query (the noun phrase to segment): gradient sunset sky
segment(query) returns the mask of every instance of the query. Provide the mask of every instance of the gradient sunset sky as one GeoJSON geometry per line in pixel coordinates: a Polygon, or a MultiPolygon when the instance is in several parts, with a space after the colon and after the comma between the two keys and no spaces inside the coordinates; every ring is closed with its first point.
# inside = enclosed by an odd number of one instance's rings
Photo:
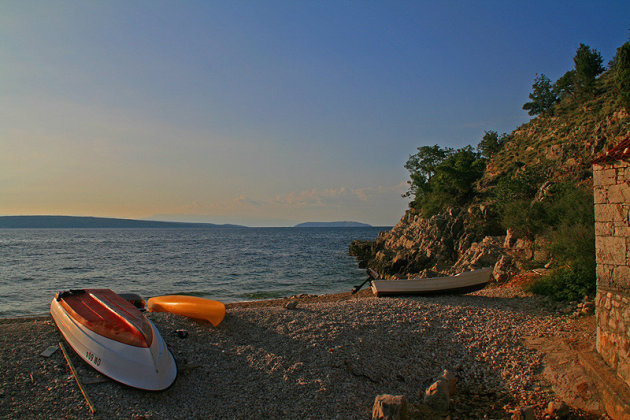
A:
{"type": "Polygon", "coordinates": [[[580,41],[600,51],[606,64],[628,38],[630,26],[630,1],[134,1],[0,1],[0,215],[56,214],[244,224],[250,226],[287,226],[306,221],[353,220],[378,225],[395,225],[407,206],[405,161],[421,145],[459,147],[478,143],[486,130],[509,132],[530,118],[522,108],[537,72],[555,80],[574,66],[572,60],[580,41]]]}

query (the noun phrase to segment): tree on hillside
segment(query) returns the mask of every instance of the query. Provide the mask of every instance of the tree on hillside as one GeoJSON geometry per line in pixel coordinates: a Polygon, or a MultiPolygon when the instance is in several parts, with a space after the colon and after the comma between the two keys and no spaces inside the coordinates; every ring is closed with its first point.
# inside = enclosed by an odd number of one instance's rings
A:
{"type": "Polygon", "coordinates": [[[485,160],[475,153],[470,145],[454,152],[435,168],[435,175],[427,185],[419,203],[425,217],[435,214],[449,206],[462,206],[471,202],[476,193],[475,184],[483,175],[485,168],[485,160]]]}
{"type": "Polygon", "coordinates": [[[437,145],[432,146],[426,146],[418,147],[418,152],[410,156],[404,167],[410,172],[410,190],[404,196],[406,197],[418,195],[418,191],[430,180],[435,172],[435,168],[445,160],[454,150],[450,148],[444,149],[437,145]]]}
{"type": "Polygon", "coordinates": [[[543,114],[549,112],[557,101],[557,97],[553,90],[551,80],[543,74],[537,75],[532,86],[532,93],[529,94],[529,98],[533,101],[524,104],[522,108],[527,111],[529,115],[534,115],[543,114]]]}
{"type": "Polygon", "coordinates": [[[463,205],[472,199],[475,193],[475,183],[481,176],[485,168],[484,159],[469,146],[456,150],[449,148],[442,148],[437,145],[419,147],[416,155],[411,155],[404,167],[410,172],[410,190],[404,195],[413,197],[410,207],[423,211],[424,217],[429,217],[448,206],[463,205]]]}
{"type": "Polygon", "coordinates": [[[627,42],[617,49],[617,54],[615,60],[615,82],[621,99],[627,111],[630,113],[630,42],[627,42]]]}
{"type": "Polygon", "coordinates": [[[507,141],[510,135],[504,133],[500,135],[495,131],[486,131],[482,139],[477,147],[478,152],[484,157],[489,159],[501,149],[507,141]]]}
{"type": "Polygon", "coordinates": [[[580,43],[580,45],[573,60],[575,64],[575,80],[577,87],[581,92],[590,93],[593,91],[596,77],[606,69],[602,66],[603,60],[601,54],[596,50],[584,44],[580,43]]]}
{"type": "Polygon", "coordinates": [[[553,86],[553,90],[559,99],[563,99],[563,98],[574,94],[575,90],[575,86],[576,70],[571,70],[567,72],[555,82],[553,86]]]}

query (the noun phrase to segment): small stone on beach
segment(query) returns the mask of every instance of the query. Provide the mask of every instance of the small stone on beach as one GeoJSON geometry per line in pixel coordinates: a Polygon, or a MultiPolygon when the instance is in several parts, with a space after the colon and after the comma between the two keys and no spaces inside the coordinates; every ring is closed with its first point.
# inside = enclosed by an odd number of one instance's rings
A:
{"type": "Polygon", "coordinates": [[[287,309],[292,310],[297,308],[298,303],[296,300],[292,300],[290,301],[284,305],[284,308],[287,309]]]}
{"type": "Polygon", "coordinates": [[[49,357],[53,354],[55,353],[58,348],[58,346],[54,345],[55,346],[50,346],[44,350],[41,354],[41,356],[48,358],[49,357]]]}
{"type": "Polygon", "coordinates": [[[372,420],[403,420],[408,418],[407,398],[403,395],[396,396],[387,394],[379,395],[375,398],[372,413],[372,420]]]}

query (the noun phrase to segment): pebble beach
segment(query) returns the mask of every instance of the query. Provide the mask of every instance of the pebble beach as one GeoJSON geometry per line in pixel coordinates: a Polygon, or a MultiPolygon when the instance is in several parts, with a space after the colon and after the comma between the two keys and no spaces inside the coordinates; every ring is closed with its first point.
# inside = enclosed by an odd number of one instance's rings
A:
{"type": "Polygon", "coordinates": [[[543,299],[523,292],[519,287],[488,288],[468,295],[425,297],[375,298],[367,289],[359,293],[300,297],[228,305],[226,319],[218,326],[165,313],[147,313],[161,332],[178,365],[178,376],[173,386],[162,392],[140,391],[111,381],[92,370],[70,350],[80,378],[97,411],[91,413],[60,350],[45,358],[40,353],[63,340],[50,317],[0,319],[0,418],[107,418],[116,419],[233,418],[370,419],[375,397],[382,394],[406,395],[411,418],[511,418],[519,407],[528,407],[541,419],[550,402],[571,398],[571,415],[578,418],[600,418],[595,394],[571,395],[572,380],[562,385],[573,362],[550,357],[550,350],[570,341],[586,346],[595,342],[593,316],[572,317],[543,299]],[[447,411],[437,412],[423,404],[424,391],[446,369],[458,379],[447,411]],[[298,303],[292,310],[284,306],[291,301],[298,303]],[[176,334],[175,330],[185,330],[187,334],[176,334]]]}

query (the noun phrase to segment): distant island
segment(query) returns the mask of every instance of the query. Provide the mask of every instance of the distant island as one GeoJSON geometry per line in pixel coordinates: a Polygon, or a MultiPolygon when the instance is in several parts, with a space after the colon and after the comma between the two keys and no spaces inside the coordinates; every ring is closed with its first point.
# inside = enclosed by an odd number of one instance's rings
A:
{"type": "Polygon", "coordinates": [[[357,222],[349,221],[340,221],[336,222],[307,222],[298,224],[293,227],[299,228],[303,228],[308,227],[306,228],[321,227],[372,227],[371,225],[357,222]]]}
{"type": "Polygon", "coordinates": [[[40,228],[44,229],[49,228],[116,228],[204,228],[245,227],[245,226],[226,224],[221,225],[205,223],[170,222],[126,219],[91,217],[63,216],[0,216],[0,228],[40,228]]]}

